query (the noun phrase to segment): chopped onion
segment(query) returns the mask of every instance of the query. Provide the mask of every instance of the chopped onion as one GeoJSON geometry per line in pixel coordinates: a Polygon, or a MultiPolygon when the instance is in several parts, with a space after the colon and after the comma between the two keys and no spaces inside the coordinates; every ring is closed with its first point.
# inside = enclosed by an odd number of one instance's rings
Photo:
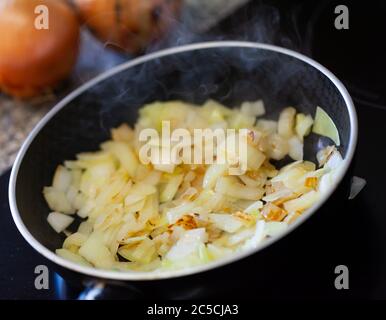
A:
{"type": "Polygon", "coordinates": [[[75,210],[68,199],[66,193],[53,187],[45,187],[43,191],[44,196],[51,210],[67,214],[71,214],[75,213],[75,210]]]}
{"type": "Polygon", "coordinates": [[[265,114],[265,109],[264,104],[262,100],[257,100],[259,101],[251,102],[244,102],[241,104],[240,111],[247,116],[252,117],[257,117],[261,116],[265,114]]]}
{"type": "Polygon", "coordinates": [[[292,136],[288,141],[289,147],[289,156],[294,160],[303,160],[303,144],[301,140],[296,136],[292,136]]]}
{"type": "Polygon", "coordinates": [[[229,214],[224,214],[212,213],[214,214],[209,214],[209,220],[218,228],[229,233],[233,233],[240,229],[243,225],[243,222],[239,219],[229,214]]]}
{"type": "Polygon", "coordinates": [[[296,120],[295,131],[300,140],[303,141],[304,137],[308,135],[310,133],[313,122],[312,116],[303,114],[302,113],[298,113],[296,116],[296,120]]]}
{"type": "Polygon", "coordinates": [[[47,220],[51,227],[58,233],[59,233],[65,230],[74,220],[73,218],[67,215],[57,212],[52,212],[48,215],[47,220]]]}
{"type": "Polygon", "coordinates": [[[312,131],[317,134],[328,137],[338,146],[340,145],[340,141],[339,134],[337,128],[335,124],[328,114],[320,107],[317,107],[313,126],[312,131]]]}

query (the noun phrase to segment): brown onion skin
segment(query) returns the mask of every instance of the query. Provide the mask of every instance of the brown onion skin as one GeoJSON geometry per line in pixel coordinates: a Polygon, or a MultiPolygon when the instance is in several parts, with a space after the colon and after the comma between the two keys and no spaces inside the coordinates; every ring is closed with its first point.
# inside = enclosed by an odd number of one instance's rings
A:
{"type": "Polygon", "coordinates": [[[155,41],[163,35],[173,24],[176,20],[179,14],[181,5],[181,0],[71,0],[78,11],[82,19],[96,36],[107,45],[116,49],[133,54],[137,54],[142,53],[149,44],[155,41]]]}
{"type": "Polygon", "coordinates": [[[7,4],[0,7],[0,29],[2,34],[0,44],[0,90],[16,97],[26,98],[42,94],[55,86],[69,75],[77,59],[79,44],[79,23],[76,15],[66,2],[59,0],[7,0],[7,4]],[[35,20],[38,15],[34,13],[35,7],[42,4],[49,8],[49,30],[43,29],[39,30],[35,28],[35,20]]]}

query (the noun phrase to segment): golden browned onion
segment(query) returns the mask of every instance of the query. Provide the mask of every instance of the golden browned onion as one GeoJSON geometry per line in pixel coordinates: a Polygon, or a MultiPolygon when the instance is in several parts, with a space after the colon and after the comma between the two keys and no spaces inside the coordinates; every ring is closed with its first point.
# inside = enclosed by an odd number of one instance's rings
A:
{"type": "Polygon", "coordinates": [[[149,43],[156,40],[164,34],[168,30],[175,20],[180,8],[181,0],[72,0],[84,21],[97,37],[103,41],[108,45],[131,53],[137,54],[144,50],[149,43]]]}
{"type": "Polygon", "coordinates": [[[2,0],[0,7],[0,28],[1,32],[0,51],[0,89],[4,92],[19,97],[29,97],[37,95],[54,86],[67,77],[75,63],[78,51],[79,37],[79,24],[75,14],[66,3],[61,0],[2,0]],[[42,4],[47,6],[49,11],[49,30],[35,28],[35,19],[40,15],[35,13],[35,7],[42,4]]]}

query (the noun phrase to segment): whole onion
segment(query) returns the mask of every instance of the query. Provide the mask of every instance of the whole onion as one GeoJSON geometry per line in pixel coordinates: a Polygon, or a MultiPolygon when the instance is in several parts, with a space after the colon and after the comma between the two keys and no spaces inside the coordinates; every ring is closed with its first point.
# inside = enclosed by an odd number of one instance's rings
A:
{"type": "Polygon", "coordinates": [[[101,40],[111,47],[125,51],[133,54],[137,54],[144,50],[150,43],[160,38],[175,22],[180,10],[181,0],[70,0],[74,3],[83,20],[95,35],[101,40]]]}
{"type": "Polygon", "coordinates": [[[59,0],[1,0],[0,7],[0,28],[1,32],[0,51],[0,89],[4,92],[19,97],[29,97],[40,94],[48,89],[52,88],[69,75],[76,61],[79,43],[79,24],[76,15],[66,2],[59,0]],[[48,9],[48,29],[37,29],[35,23],[39,17],[39,11],[35,12],[35,8],[40,5],[45,5],[48,9]]]}

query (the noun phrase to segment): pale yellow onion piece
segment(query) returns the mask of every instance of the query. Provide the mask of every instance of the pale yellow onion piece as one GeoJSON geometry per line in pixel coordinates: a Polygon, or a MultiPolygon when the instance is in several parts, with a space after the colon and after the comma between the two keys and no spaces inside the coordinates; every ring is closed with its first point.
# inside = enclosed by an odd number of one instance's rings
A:
{"type": "Polygon", "coordinates": [[[174,223],[178,220],[184,215],[187,214],[192,211],[196,204],[194,202],[190,201],[191,202],[184,203],[176,207],[171,208],[166,211],[167,221],[168,219],[169,224],[173,224],[174,223]]]}
{"type": "Polygon", "coordinates": [[[143,194],[137,194],[130,192],[126,197],[124,201],[125,206],[129,207],[142,200],[147,196],[143,194]]]}
{"type": "Polygon", "coordinates": [[[264,193],[264,190],[260,188],[253,188],[245,186],[238,182],[235,177],[220,177],[216,184],[215,191],[222,194],[234,197],[238,199],[253,200],[260,200],[264,193]]]}
{"type": "Polygon", "coordinates": [[[264,220],[260,220],[256,222],[256,224],[253,236],[245,242],[243,246],[242,245],[242,249],[246,250],[250,249],[255,248],[261,243],[266,236],[265,229],[265,224],[266,224],[264,220]]]}
{"type": "Polygon", "coordinates": [[[282,159],[288,154],[289,150],[289,146],[288,141],[278,134],[272,134],[266,138],[266,142],[268,145],[267,150],[267,156],[275,160],[280,160],[282,159]]]}
{"type": "Polygon", "coordinates": [[[284,222],[270,221],[271,222],[266,222],[265,229],[265,231],[266,235],[271,237],[276,236],[280,234],[285,231],[288,227],[288,224],[284,222]]]}
{"type": "Polygon", "coordinates": [[[173,173],[175,169],[176,165],[171,163],[169,164],[164,164],[160,163],[162,164],[154,164],[154,169],[160,171],[168,173],[173,173]]]}
{"type": "Polygon", "coordinates": [[[283,204],[284,209],[288,212],[295,212],[297,211],[301,212],[309,208],[315,204],[319,199],[320,198],[320,194],[316,191],[313,190],[309,192],[304,194],[298,198],[291,200],[288,201],[283,204]]]}
{"type": "Polygon", "coordinates": [[[139,164],[139,162],[136,155],[133,150],[127,143],[119,142],[110,142],[110,144],[106,145],[106,148],[113,153],[115,157],[119,160],[121,167],[125,169],[129,174],[132,177],[134,177],[136,173],[137,168],[139,164]]]}
{"type": "Polygon", "coordinates": [[[293,136],[288,140],[289,150],[289,156],[294,160],[303,160],[303,142],[297,136],[293,136]]]}
{"type": "Polygon", "coordinates": [[[73,246],[80,248],[87,240],[88,238],[88,234],[85,234],[79,232],[79,231],[72,234],[66,238],[63,244],[63,248],[65,249],[69,249],[73,246]]]}
{"type": "Polygon", "coordinates": [[[52,186],[56,189],[61,191],[66,192],[70,186],[72,182],[72,175],[70,170],[69,170],[65,167],[61,165],[59,165],[56,170],[54,176],[52,186]]]}
{"type": "Polygon", "coordinates": [[[160,193],[160,199],[159,199],[161,203],[164,202],[171,201],[174,197],[176,194],[179,187],[183,180],[184,175],[182,174],[176,174],[169,177],[168,178],[168,182],[165,184],[163,186],[160,193]]]}
{"type": "Polygon", "coordinates": [[[70,202],[67,197],[65,192],[62,191],[54,188],[55,187],[44,187],[43,192],[45,199],[47,202],[51,210],[59,212],[66,214],[71,214],[75,213],[75,210],[70,202]]]}
{"type": "Polygon", "coordinates": [[[289,138],[294,134],[295,122],[295,118],[296,112],[295,108],[291,107],[286,108],[281,111],[278,122],[278,134],[283,137],[285,138],[289,138]]]}
{"type": "Polygon", "coordinates": [[[47,216],[47,221],[54,230],[58,233],[59,233],[65,230],[74,220],[73,218],[67,215],[57,212],[52,212],[47,216]]]}
{"type": "Polygon", "coordinates": [[[265,110],[264,103],[262,100],[257,100],[259,101],[251,102],[243,102],[240,107],[240,112],[250,117],[257,117],[261,116],[265,114],[265,110]]]}
{"type": "Polygon", "coordinates": [[[210,189],[214,187],[218,178],[223,175],[224,175],[228,168],[229,167],[225,164],[211,164],[207,169],[204,176],[203,181],[203,188],[208,189],[206,188],[210,189]]]}
{"type": "Polygon", "coordinates": [[[150,262],[156,257],[155,254],[156,253],[155,249],[154,242],[148,238],[146,238],[138,244],[133,246],[132,244],[123,246],[118,249],[118,254],[130,261],[146,264],[150,262]]]}
{"type": "Polygon", "coordinates": [[[243,222],[239,219],[229,214],[211,213],[213,214],[209,214],[209,220],[218,228],[229,233],[233,233],[240,229],[243,225],[243,222]]]}
{"type": "Polygon", "coordinates": [[[114,262],[114,258],[107,247],[104,243],[103,236],[99,233],[93,232],[89,237],[85,243],[81,246],[79,250],[79,254],[89,262],[93,264],[97,268],[109,269],[113,266],[114,262]]]}
{"type": "Polygon", "coordinates": [[[229,128],[237,129],[246,128],[250,128],[254,125],[255,121],[254,117],[247,116],[239,111],[239,110],[234,109],[236,110],[233,110],[233,114],[228,118],[228,124],[229,128]]]}
{"type": "Polygon", "coordinates": [[[293,192],[289,189],[285,187],[281,189],[279,189],[279,190],[269,194],[261,199],[267,202],[272,202],[278,200],[282,198],[285,198],[291,195],[292,195],[293,192]]]}
{"type": "Polygon", "coordinates": [[[93,223],[92,223],[89,221],[85,221],[81,223],[78,228],[78,232],[87,236],[91,234],[93,230],[93,223]]]}
{"type": "Polygon", "coordinates": [[[67,198],[74,208],[76,208],[75,206],[75,202],[78,195],[79,190],[72,185],[71,184],[66,193],[66,196],[67,198]]]}
{"type": "Polygon", "coordinates": [[[340,141],[339,134],[338,130],[335,124],[328,114],[320,107],[318,106],[316,110],[316,112],[313,126],[312,131],[317,134],[328,137],[338,146],[340,145],[340,141]]]}
{"type": "Polygon", "coordinates": [[[63,249],[58,249],[55,251],[57,255],[65,259],[76,263],[82,265],[90,267],[93,266],[82,257],[81,256],[70,251],[62,248],[63,249]]]}
{"type": "Polygon", "coordinates": [[[313,119],[311,115],[306,115],[302,113],[298,113],[296,116],[296,120],[295,131],[298,137],[303,141],[304,137],[308,135],[310,133],[312,125],[313,125],[313,119]]]}
{"type": "Polygon", "coordinates": [[[256,128],[260,131],[263,132],[268,135],[271,134],[276,133],[278,128],[278,122],[273,120],[271,120],[259,119],[256,124],[256,128]]]}
{"type": "Polygon", "coordinates": [[[214,259],[218,259],[226,256],[230,254],[234,251],[228,248],[222,247],[212,244],[209,243],[207,246],[207,250],[208,250],[210,256],[214,259]]]}
{"type": "Polygon", "coordinates": [[[172,261],[179,260],[185,258],[196,251],[201,243],[205,243],[207,240],[207,234],[205,228],[201,228],[197,229],[186,231],[173,247],[170,249],[166,256],[166,258],[172,261]]]}
{"type": "Polygon", "coordinates": [[[248,144],[247,145],[247,151],[246,149],[247,155],[247,167],[249,170],[253,170],[255,171],[259,169],[264,162],[266,158],[266,156],[260,151],[256,148],[248,144]]]}
{"type": "Polygon", "coordinates": [[[87,200],[83,203],[85,204],[77,211],[77,215],[82,218],[85,218],[89,216],[89,215],[95,207],[96,205],[94,200],[87,200]]]}
{"type": "Polygon", "coordinates": [[[263,202],[261,201],[257,201],[255,202],[249,206],[244,210],[245,213],[252,214],[259,212],[259,211],[263,206],[263,202]]]}
{"type": "Polygon", "coordinates": [[[227,240],[227,245],[232,246],[238,245],[243,242],[251,238],[255,233],[255,227],[251,227],[249,228],[243,229],[235,233],[230,235],[227,240]]]}

